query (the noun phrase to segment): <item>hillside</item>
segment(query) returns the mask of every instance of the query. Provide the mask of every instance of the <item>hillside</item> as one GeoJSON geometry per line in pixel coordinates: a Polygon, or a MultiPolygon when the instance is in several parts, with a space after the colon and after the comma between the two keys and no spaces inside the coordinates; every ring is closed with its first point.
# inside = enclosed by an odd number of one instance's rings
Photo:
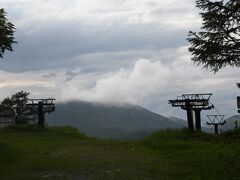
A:
{"type": "Polygon", "coordinates": [[[240,127],[240,115],[234,115],[236,116],[232,116],[227,119],[226,120],[226,124],[221,127],[225,130],[234,129],[235,128],[235,124],[234,121],[238,121],[238,127],[240,127]]]}
{"type": "Polygon", "coordinates": [[[0,179],[9,180],[56,179],[82,179],[86,180],[97,179],[102,179],[106,180],[117,179],[131,180],[138,179],[204,179],[238,179],[240,176],[239,165],[240,167],[240,131],[233,131],[227,134],[216,136],[203,133],[193,133],[187,130],[170,130],[157,132],[140,141],[124,141],[102,140],[87,137],[77,131],[76,129],[68,127],[60,128],[59,127],[51,128],[40,131],[32,127],[24,127],[14,127],[0,130],[0,179]]]}
{"type": "Polygon", "coordinates": [[[161,129],[172,128],[172,129],[186,127],[186,122],[179,121],[173,120],[152,112],[140,106],[126,105],[117,106],[111,105],[96,104],[76,101],[66,103],[58,104],[56,106],[56,125],[69,125],[78,128],[82,132],[83,132],[90,136],[96,136],[101,138],[122,139],[139,139],[144,137],[154,131],[161,129]]]}

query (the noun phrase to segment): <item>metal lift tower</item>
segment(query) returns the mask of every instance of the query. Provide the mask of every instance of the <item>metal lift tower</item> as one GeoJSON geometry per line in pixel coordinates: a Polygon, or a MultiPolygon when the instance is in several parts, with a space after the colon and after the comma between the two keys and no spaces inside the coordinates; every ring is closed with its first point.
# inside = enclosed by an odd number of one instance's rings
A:
{"type": "Polygon", "coordinates": [[[169,100],[169,104],[170,104],[174,107],[182,107],[180,108],[187,111],[188,128],[192,131],[194,131],[193,112],[194,110],[195,114],[195,129],[201,131],[201,111],[204,110],[209,110],[214,108],[213,104],[210,103],[209,100],[212,95],[212,93],[206,93],[204,94],[183,94],[182,96],[178,96],[177,99],[171,100],[169,100]]]}
{"type": "MultiPolygon", "coordinates": [[[[240,96],[238,96],[237,99],[237,101],[238,113],[240,113],[240,96]]],[[[240,88],[240,83],[237,83],[237,87],[240,88]]]]}
{"type": "Polygon", "coordinates": [[[49,98],[47,99],[28,99],[28,101],[27,105],[29,108],[31,112],[31,113],[39,115],[38,116],[38,128],[44,128],[45,114],[46,113],[50,113],[54,111],[55,111],[55,106],[54,101],[57,99],[49,98]]]}
{"type": "Polygon", "coordinates": [[[238,96],[237,99],[237,101],[238,113],[240,113],[240,96],[238,96]]]}
{"type": "Polygon", "coordinates": [[[207,115],[207,116],[209,120],[210,121],[205,123],[208,125],[213,125],[215,130],[215,134],[219,134],[218,128],[220,124],[221,126],[223,125],[227,122],[225,121],[223,121],[224,115],[207,115]]]}

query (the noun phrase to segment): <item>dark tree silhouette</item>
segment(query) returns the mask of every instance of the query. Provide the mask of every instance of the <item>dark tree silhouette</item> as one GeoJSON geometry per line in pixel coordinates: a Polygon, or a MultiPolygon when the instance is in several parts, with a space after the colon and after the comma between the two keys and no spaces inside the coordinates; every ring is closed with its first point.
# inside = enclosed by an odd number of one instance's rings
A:
{"type": "Polygon", "coordinates": [[[13,51],[12,44],[16,43],[14,36],[15,29],[14,24],[10,23],[6,17],[7,14],[4,9],[1,8],[0,11],[0,58],[3,58],[3,54],[4,54],[6,50],[13,51]]]}
{"type": "Polygon", "coordinates": [[[22,91],[18,92],[14,94],[10,97],[5,98],[1,103],[0,105],[0,109],[1,111],[6,110],[12,109],[15,108],[17,112],[18,115],[21,115],[26,111],[27,107],[26,105],[28,101],[28,97],[30,93],[28,92],[27,92],[22,91]]]}
{"type": "Polygon", "coordinates": [[[192,60],[194,62],[198,65],[203,65],[204,68],[210,69],[215,72],[219,70],[228,65],[233,66],[240,67],[240,0],[223,0],[219,1],[201,0],[196,0],[196,7],[203,11],[200,14],[202,18],[203,23],[200,32],[194,32],[190,31],[188,35],[189,36],[187,40],[189,41],[191,45],[188,50],[193,54],[192,60]]]}

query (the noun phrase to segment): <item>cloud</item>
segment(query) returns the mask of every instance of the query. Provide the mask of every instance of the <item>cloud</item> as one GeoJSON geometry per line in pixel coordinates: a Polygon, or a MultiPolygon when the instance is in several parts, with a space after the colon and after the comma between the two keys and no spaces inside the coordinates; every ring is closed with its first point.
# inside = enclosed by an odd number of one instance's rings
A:
{"type": "Polygon", "coordinates": [[[40,23],[52,21],[52,22],[59,21],[70,21],[77,22],[84,26],[90,27],[104,25],[102,28],[119,25],[142,24],[154,23],[157,27],[160,24],[167,24],[176,26],[183,25],[183,22],[189,22],[185,25],[194,24],[194,21],[190,21],[198,16],[193,13],[194,1],[190,0],[185,0],[184,3],[177,0],[171,0],[167,1],[161,0],[114,0],[116,1],[108,0],[85,0],[81,1],[73,0],[69,1],[63,0],[21,0],[23,1],[10,0],[6,1],[2,0],[2,6],[8,9],[11,13],[13,18],[16,19],[19,26],[29,26],[30,24],[40,22],[40,23]]]}
{"type": "MultiPolygon", "coordinates": [[[[186,35],[189,29],[197,24],[194,20],[199,20],[196,13],[192,11],[194,5],[192,1],[188,0],[184,3],[174,0],[169,1],[145,0],[138,1],[134,0],[127,1],[123,0],[111,1],[113,0],[104,0],[100,2],[99,0],[77,1],[55,0],[43,1],[45,0],[23,1],[20,2],[12,0],[13,1],[3,1],[3,6],[7,10],[9,18],[17,26],[16,37],[18,44],[14,45],[14,52],[8,53],[5,57],[6,61],[1,63],[0,69],[5,71],[20,72],[46,69],[71,68],[76,68],[76,66],[84,70],[85,60],[81,57],[88,55],[93,55],[107,53],[112,55],[113,59],[105,60],[115,65],[121,58],[115,59],[114,54],[118,55],[123,52],[135,51],[135,56],[139,56],[140,52],[160,51],[164,49],[175,48],[186,45],[186,35]]],[[[95,61],[100,60],[95,55],[95,61]]],[[[102,65],[101,59],[97,65],[102,65]]]]}
{"type": "MultiPolygon", "coordinates": [[[[98,79],[95,86],[93,88],[89,89],[78,90],[78,88],[74,89],[77,91],[75,93],[69,94],[68,91],[63,92],[63,96],[69,98],[85,100],[115,103],[127,102],[136,104],[142,101],[161,87],[158,86],[163,86],[168,82],[161,81],[161,84],[159,84],[159,77],[164,78],[162,79],[168,80],[164,77],[169,74],[169,69],[163,67],[163,65],[159,61],[151,63],[150,61],[142,59],[136,62],[134,67],[132,71],[129,71],[123,68],[118,71],[119,72],[113,73],[109,73],[108,76],[102,79],[98,79]],[[71,95],[75,95],[72,98],[71,95]]],[[[74,84],[74,86],[66,89],[73,89],[78,86],[74,84]]]]}
{"type": "MultiPolygon", "coordinates": [[[[190,62],[190,56],[187,52],[187,47],[164,50],[160,52],[146,51],[145,58],[140,58],[132,59],[131,64],[127,60],[130,54],[134,54],[134,51],[120,53],[121,57],[126,56],[126,61],[120,63],[115,66],[111,64],[107,66],[108,62],[101,61],[105,67],[103,71],[84,71],[78,67],[70,69],[63,68],[59,69],[51,69],[18,73],[0,71],[1,80],[0,78],[1,97],[6,97],[18,91],[23,90],[31,92],[31,97],[38,98],[56,97],[58,102],[64,101],[75,100],[116,104],[123,104],[128,103],[141,105],[154,111],[168,116],[173,115],[185,118],[185,112],[177,108],[173,108],[168,104],[168,100],[184,93],[215,93],[211,100],[217,107],[219,112],[229,115],[236,113],[236,105],[235,98],[239,91],[235,84],[238,80],[239,72],[236,68],[226,68],[215,75],[211,72],[203,70],[190,62]]],[[[106,53],[101,54],[96,54],[85,57],[90,64],[90,69],[94,69],[95,57],[107,57],[112,58],[112,54],[106,53]]]]}
{"type": "Polygon", "coordinates": [[[132,68],[122,68],[116,71],[100,74],[85,75],[81,74],[65,84],[59,97],[63,101],[74,99],[93,102],[97,102],[118,104],[125,103],[139,104],[162,114],[169,115],[177,115],[184,116],[186,113],[178,109],[174,109],[167,104],[169,99],[173,99],[184,93],[213,93],[212,102],[223,113],[234,114],[235,110],[235,100],[237,89],[234,84],[238,81],[239,72],[235,69],[229,69],[227,68],[215,75],[212,73],[197,67],[189,61],[189,55],[185,53],[187,47],[172,50],[171,55],[174,60],[165,62],[158,59],[141,59],[137,60],[132,68]]]}
{"type": "Polygon", "coordinates": [[[102,74],[94,80],[94,85],[87,88],[83,84],[81,75],[75,78],[71,81],[66,84],[61,97],[65,99],[77,99],[94,102],[95,101],[110,103],[125,103],[142,104],[146,103],[151,96],[159,96],[167,91],[172,86],[174,81],[178,86],[178,81],[183,81],[182,77],[186,74],[182,70],[182,66],[186,65],[175,61],[164,64],[159,60],[153,60],[141,59],[136,61],[132,69],[122,68],[118,71],[105,73],[102,74]],[[171,84],[168,82],[172,82],[171,84]]]}
{"type": "MultiPolygon", "coordinates": [[[[0,68],[6,71],[21,71],[49,69],[65,67],[70,68],[78,66],[81,67],[81,63],[85,60],[82,57],[99,54],[112,54],[112,55],[126,52],[135,51],[135,56],[137,56],[145,51],[159,51],[163,49],[174,48],[186,44],[184,33],[183,31],[177,32],[168,30],[164,28],[160,29],[155,29],[154,25],[149,26],[143,25],[136,25],[123,28],[114,27],[106,30],[86,34],[82,29],[66,29],[66,25],[54,25],[38,32],[37,31],[30,35],[23,38],[19,32],[17,39],[19,43],[14,46],[14,52],[10,53],[5,57],[6,61],[2,62],[0,68]],[[53,30],[57,27],[57,31],[53,30]],[[25,66],[21,66],[24,62],[25,66]]],[[[110,61],[117,62],[114,58],[110,61]]],[[[95,56],[95,60],[99,60],[99,58],[95,56]]]]}

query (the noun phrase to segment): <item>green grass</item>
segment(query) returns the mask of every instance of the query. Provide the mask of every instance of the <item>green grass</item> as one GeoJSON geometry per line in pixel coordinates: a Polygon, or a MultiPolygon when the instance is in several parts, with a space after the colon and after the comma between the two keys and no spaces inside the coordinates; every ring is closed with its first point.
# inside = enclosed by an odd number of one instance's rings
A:
{"type": "Polygon", "coordinates": [[[0,130],[0,179],[68,179],[162,179],[240,179],[240,130],[231,131],[223,135],[218,136],[202,133],[192,133],[185,129],[160,131],[155,133],[141,141],[124,141],[102,140],[87,137],[83,134],[79,133],[76,129],[70,127],[58,128],[50,128],[40,131],[33,126],[15,126],[10,128],[0,130]]]}

